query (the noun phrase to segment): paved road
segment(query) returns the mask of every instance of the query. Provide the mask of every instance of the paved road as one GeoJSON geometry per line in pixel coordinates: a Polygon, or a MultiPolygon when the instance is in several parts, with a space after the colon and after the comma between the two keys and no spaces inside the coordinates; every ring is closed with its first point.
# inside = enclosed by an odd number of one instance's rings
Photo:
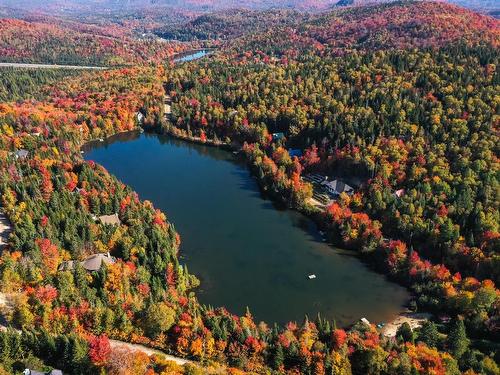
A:
{"type": "Polygon", "coordinates": [[[101,70],[108,69],[107,67],[93,66],[87,66],[69,65],[47,64],[25,63],[0,63],[0,67],[28,68],[35,69],[64,69],[87,70],[101,70]]]}

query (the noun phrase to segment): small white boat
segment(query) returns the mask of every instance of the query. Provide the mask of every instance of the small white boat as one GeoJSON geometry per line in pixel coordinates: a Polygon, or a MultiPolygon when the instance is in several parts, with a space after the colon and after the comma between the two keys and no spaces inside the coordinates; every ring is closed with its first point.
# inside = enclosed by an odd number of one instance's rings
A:
{"type": "Polygon", "coordinates": [[[80,151],[81,154],[84,154],[84,151],[80,151]]]}
{"type": "Polygon", "coordinates": [[[315,279],[316,277],[316,275],[314,274],[312,274],[307,277],[310,279],[315,279]]]}

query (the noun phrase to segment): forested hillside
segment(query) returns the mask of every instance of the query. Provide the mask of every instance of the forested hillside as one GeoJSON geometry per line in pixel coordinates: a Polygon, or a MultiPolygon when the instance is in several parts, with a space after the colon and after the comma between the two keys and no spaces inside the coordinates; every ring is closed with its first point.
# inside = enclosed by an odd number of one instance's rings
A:
{"type": "Polygon", "coordinates": [[[24,99],[35,98],[43,98],[44,94],[40,91],[44,86],[58,82],[67,77],[73,76],[82,73],[75,70],[55,70],[45,71],[9,68],[0,69],[0,102],[16,101],[24,99]]]}
{"type": "Polygon", "coordinates": [[[115,26],[108,29],[90,26],[74,22],[63,24],[58,23],[30,22],[12,19],[0,19],[0,62],[44,63],[84,65],[102,65],[106,66],[140,64],[151,62],[161,63],[165,61],[174,53],[183,49],[180,45],[163,41],[137,40],[131,37],[128,32],[115,26]]]}
{"type": "Polygon", "coordinates": [[[473,45],[484,41],[495,47],[499,46],[500,34],[497,20],[473,12],[447,3],[423,2],[394,2],[370,7],[358,7],[341,9],[311,18],[295,26],[287,27],[279,25],[270,25],[268,31],[255,34],[249,34],[230,45],[242,52],[259,52],[279,56],[289,54],[292,58],[305,51],[326,55],[346,54],[352,50],[363,52],[379,49],[408,49],[420,47],[438,47],[457,42],[473,45]]]}
{"type": "Polygon", "coordinates": [[[292,10],[281,10],[259,11],[243,10],[235,9],[237,10],[221,11],[200,16],[189,22],[169,25],[155,30],[156,34],[166,39],[170,39],[186,41],[201,40],[210,40],[214,41],[223,40],[232,40],[236,37],[240,37],[250,33],[256,33],[266,31],[273,26],[284,26],[293,27],[312,16],[292,10]]]}
{"type": "Polygon", "coordinates": [[[169,28],[178,38],[226,39],[209,59],[173,65],[161,63],[177,49],[177,44],[138,41],[127,35],[102,36],[45,23],[5,20],[1,21],[0,42],[4,58],[29,61],[137,65],[131,67],[81,73],[5,70],[0,74],[4,87],[0,92],[0,203],[13,229],[0,256],[0,306],[8,325],[23,331],[0,331],[0,373],[19,373],[26,366],[41,368],[57,367],[70,374],[198,374],[205,373],[254,374],[404,374],[498,374],[500,329],[499,254],[498,124],[500,107],[499,22],[447,4],[426,2],[399,3],[363,8],[343,9],[308,17],[291,12],[250,13],[252,22],[238,23],[248,13],[237,11],[192,22],[187,30],[169,28]],[[357,251],[364,262],[412,291],[412,307],[435,315],[418,330],[402,324],[393,338],[383,336],[376,326],[360,322],[345,328],[317,316],[279,326],[255,322],[250,311],[240,317],[222,307],[201,306],[196,297],[197,279],[179,259],[182,241],[168,217],[98,165],[81,159],[81,144],[140,127],[200,142],[223,142],[241,152],[265,193],[274,199],[314,217],[330,242],[357,251]],[[356,177],[360,182],[353,194],[343,193],[321,209],[311,203],[313,186],[303,178],[311,172],[335,178],[356,177]],[[112,348],[110,338],[147,345],[197,361],[181,367],[154,356],[112,348]],[[104,261],[94,268],[86,262],[96,256],[104,261]],[[171,100],[172,114],[164,114],[166,96],[171,100]]]}

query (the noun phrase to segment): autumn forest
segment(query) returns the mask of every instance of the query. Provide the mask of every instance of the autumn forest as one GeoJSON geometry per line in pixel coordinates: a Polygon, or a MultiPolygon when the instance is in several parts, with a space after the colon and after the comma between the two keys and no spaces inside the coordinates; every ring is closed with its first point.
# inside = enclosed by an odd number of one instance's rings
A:
{"type": "Polygon", "coordinates": [[[48,373],[57,368],[65,374],[307,374],[328,375],[500,374],[500,216],[499,212],[500,26],[497,19],[445,2],[401,1],[323,9],[309,1],[294,9],[212,9],[193,5],[193,11],[159,6],[118,13],[64,12],[0,9],[0,84],[0,374],[21,374],[26,369],[48,373]],[[313,219],[327,243],[349,251],[369,268],[409,291],[408,312],[427,316],[417,327],[403,322],[388,336],[383,326],[357,320],[346,327],[319,315],[281,325],[255,320],[250,309],[243,316],[222,306],[203,305],[196,296],[204,281],[188,270],[189,260],[183,259],[183,241],[170,217],[98,164],[83,157],[82,145],[129,131],[149,132],[230,150],[245,163],[265,196],[281,206],[313,219]],[[203,50],[208,54],[188,62],[178,58],[203,50]],[[40,69],[38,64],[56,64],[62,67],[40,69]]]}

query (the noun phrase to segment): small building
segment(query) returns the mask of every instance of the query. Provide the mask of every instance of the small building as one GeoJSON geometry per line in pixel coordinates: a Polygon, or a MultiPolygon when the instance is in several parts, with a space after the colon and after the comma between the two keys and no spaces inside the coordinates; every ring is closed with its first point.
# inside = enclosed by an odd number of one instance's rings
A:
{"type": "Polygon", "coordinates": [[[277,141],[283,139],[285,136],[283,132],[280,132],[276,133],[272,133],[272,139],[273,141],[277,141]]]}
{"type": "Polygon", "coordinates": [[[15,152],[14,155],[16,159],[24,160],[29,157],[29,152],[26,150],[22,149],[15,152]]]}
{"type": "Polygon", "coordinates": [[[291,158],[296,157],[300,158],[301,156],[302,158],[302,151],[299,149],[289,149],[288,151],[289,155],[291,158]]]}
{"type": "Polygon", "coordinates": [[[139,113],[138,111],[136,115],[137,117],[137,121],[141,124],[143,123],[144,117],[145,117],[143,113],[139,111],[139,113]]]}
{"type": "MultiPolygon", "coordinates": [[[[117,260],[108,253],[97,253],[99,254],[94,254],[86,258],[84,261],[80,262],[83,268],[90,272],[99,271],[103,264],[109,265],[110,264],[114,264],[117,260]]],[[[75,267],[76,261],[70,260],[62,263],[59,267],[59,271],[72,271],[75,267]]]]}
{"type": "Polygon", "coordinates": [[[110,264],[114,264],[117,260],[108,253],[104,254],[102,253],[98,253],[100,254],[95,254],[89,257],[81,263],[84,268],[88,271],[99,271],[103,264],[109,265],[110,264]]]}
{"type": "Polygon", "coordinates": [[[164,113],[168,115],[172,114],[171,113],[171,105],[166,103],[164,105],[164,113]]]}
{"type": "Polygon", "coordinates": [[[98,219],[101,223],[105,224],[114,225],[120,225],[121,223],[117,213],[110,215],[103,215],[98,217],[98,219]]]}
{"type": "Polygon", "coordinates": [[[57,369],[54,369],[48,372],[42,372],[34,370],[29,369],[26,369],[23,371],[23,375],[63,375],[62,371],[57,369]]]}
{"type": "Polygon", "coordinates": [[[370,326],[370,322],[365,318],[364,317],[360,319],[361,322],[369,326],[370,326]]]}
{"type": "Polygon", "coordinates": [[[330,181],[326,180],[321,183],[321,185],[325,188],[327,192],[334,196],[337,196],[343,193],[352,194],[355,190],[350,186],[342,181],[335,179],[337,180],[330,181]]]}

